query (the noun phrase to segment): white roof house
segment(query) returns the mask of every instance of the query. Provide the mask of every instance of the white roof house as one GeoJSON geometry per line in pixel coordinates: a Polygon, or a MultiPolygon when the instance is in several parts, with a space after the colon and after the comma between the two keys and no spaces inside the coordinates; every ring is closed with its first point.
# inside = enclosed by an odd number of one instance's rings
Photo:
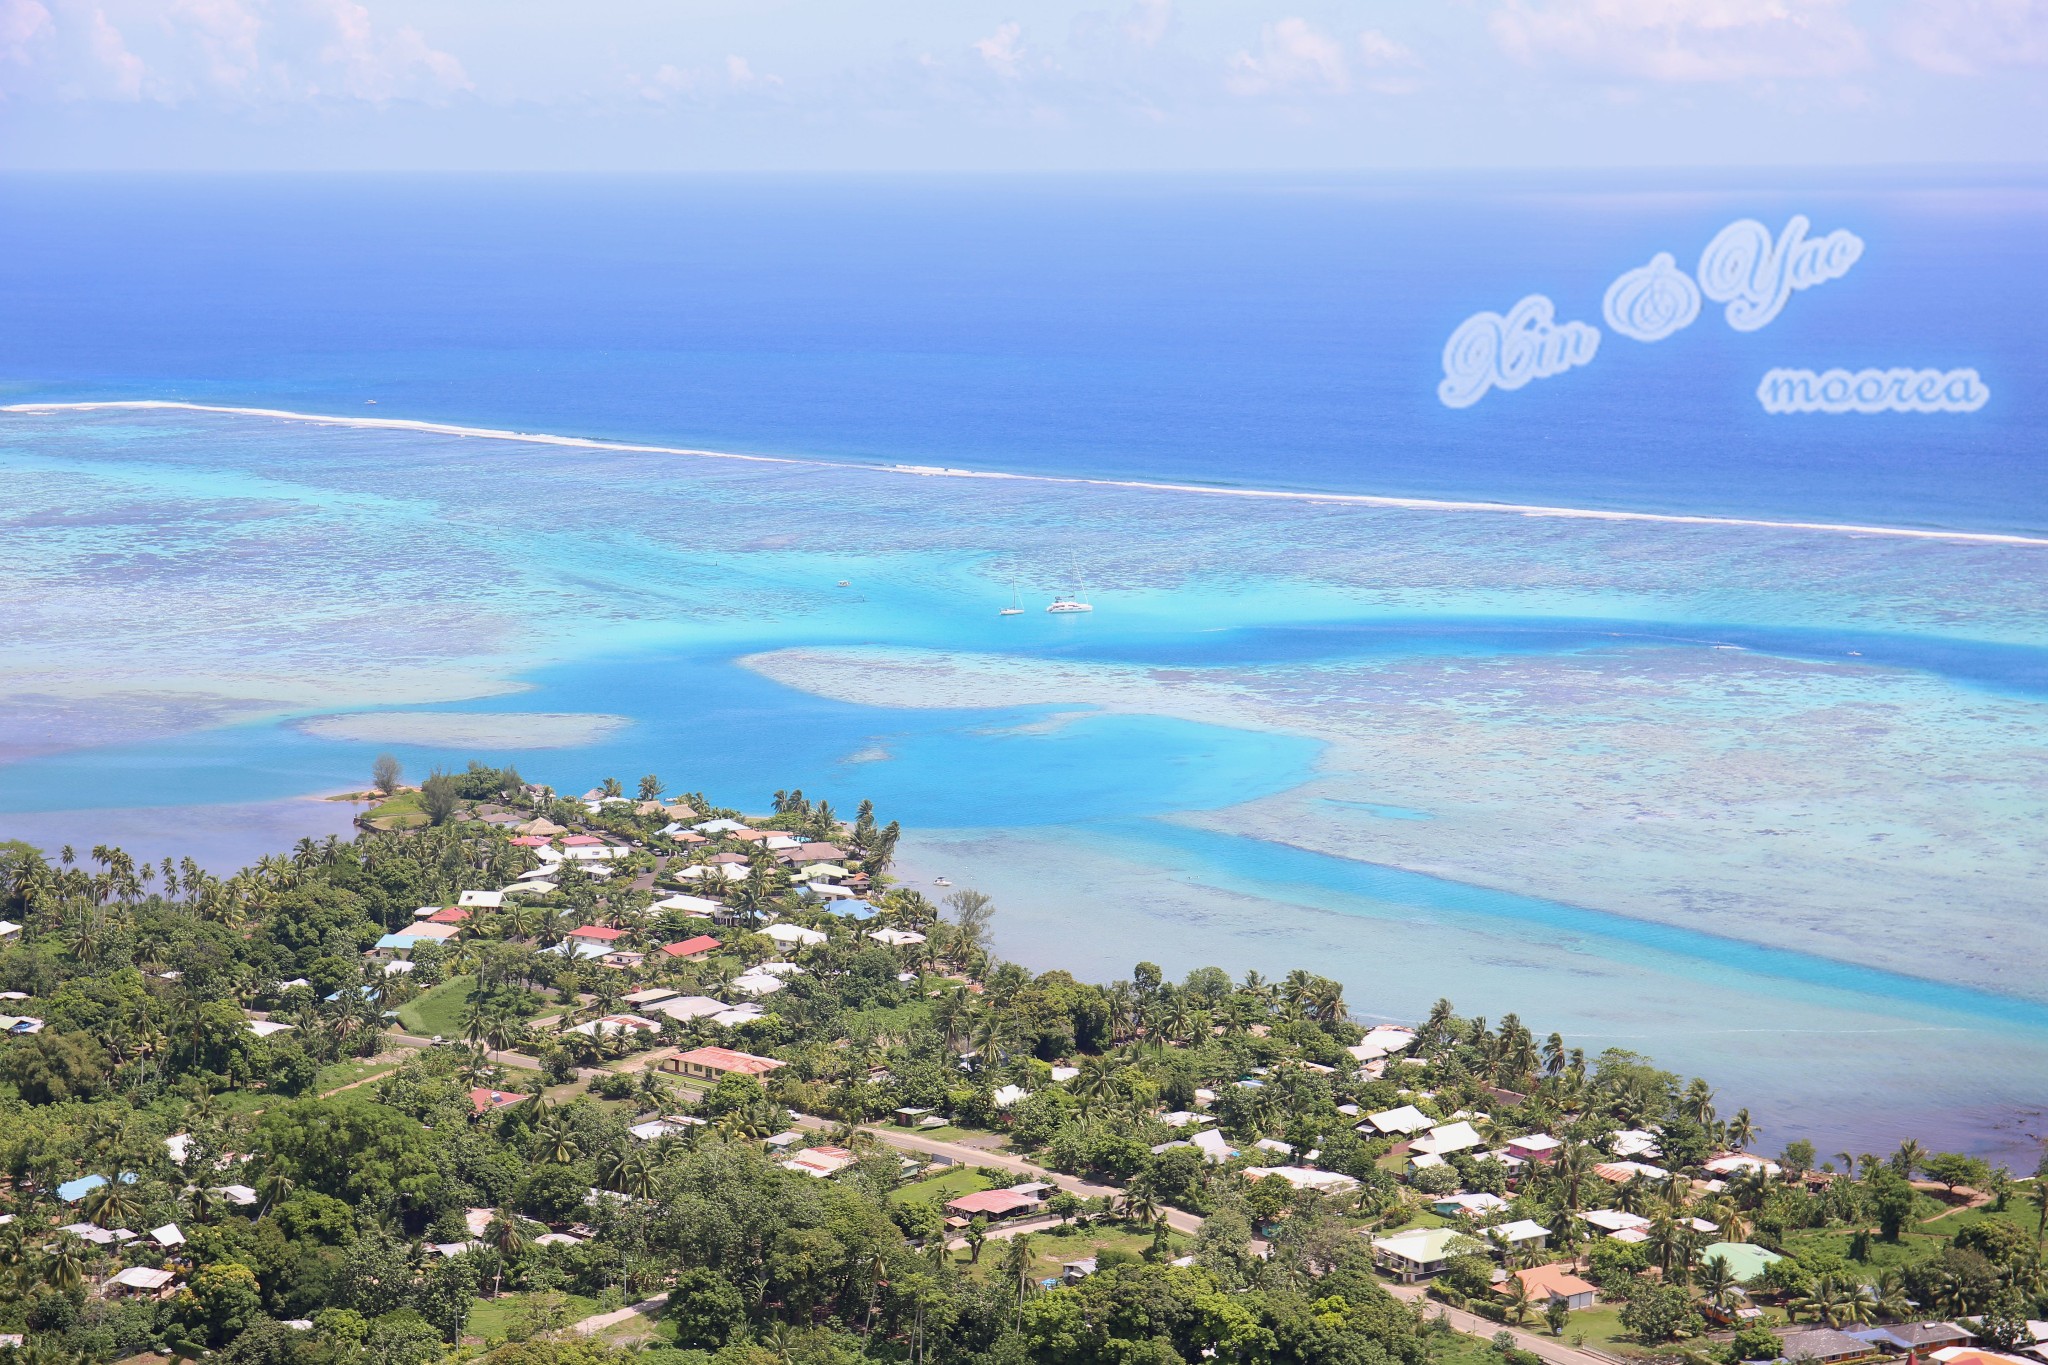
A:
{"type": "Polygon", "coordinates": [[[705,996],[672,996],[643,1003],[642,1007],[650,1012],[664,1015],[686,1022],[691,1019],[711,1017],[732,1008],[724,1002],[705,996]]]}
{"type": "Polygon", "coordinates": [[[1005,1109],[1013,1107],[1029,1098],[1030,1092],[1015,1084],[1006,1084],[993,1092],[992,1101],[999,1108],[1005,1109]]]}
{"type": "Polygon", "coordinates": [[[1484,1234],[1498,1244],[1511,1247],[1520,1247],[1542,1244],[1550,1234],[1550,1230],[1528,1218],[1483,1229],[1484,1234]]]}
{"type": "Polygon", "coordinates": [[[1412,1134],[1431,1127],[1437,1122],[1412,1105],[1405,1105],[1395,1109],[1369,1115],[1366,1121],[1381,1133],[1412,1134]]]}
{"type": "Polygon", "coordinates": [[[1758,1171],[1774,1179],[1781,1173],[1781,1167],[1771,1160],[1740,1152],[1717,1157],[1704,1163],[1704,1169],[1714,1174],[1723,1176],[1758,1171]]]}
{"type": "Polygon", "coordinates": [[[1618,1157],[1631,1158],[1642,1156],[1655,1157],[1661,1155],[1657,1134],[1639,1129],[1623,1129],[1612,1134],[1609,1141],[1609,1150],[1618,1157]]]}
{"type": "Polygon", "coordinates": [[[130,1289],[145,1292],[155,1292],[171,1284],[177,1276],[171,1271],[138,1266],[126,1268],[109,1277],[105,1283],[108,1288],[130,1289]]]}
{"type": "Polygon", "coordinates": [[[1650,1227],[1651,1219],[1621,1210],[1608,1209],[1586,1210],[1581,1215],[1582,1221],[1611,1235],[1630,1230],[1650,1227]]]}
{"type": "Polygon", "coordinates": [[[655,911],[678,911],[688,915],[709,917],[724,908],[720,902],[706,898],[681,894],[675,894],[654,903],[651,908],[655,911]]]}
{"type": "Polygon", "coordinates": [[[826,942],[828,936],[820,931],[789,923],[780,923],[766,926],[760,933],[782,945],[816,945],[826,942]]]}
{"type": "Polygon", "coordinates": [[[709,879],[737,883],[745,880],[749,874],[747,869],[737,864],[701,864],[680,869],[672,874],[677,880],[694,881],[709,879]]]}
{"type": "Polygon", "coordinates": [[[870,937],[875,941],[893,947],[900,947],[925,942],[926,936],[918,932],[891,928],[876,930],[870,937]]]}
{"type": "Polygon", "coordinates": [[[1423,1137],[1415,1140],[1412,1144],[1413,1151],[1442,1156],[1482,1146],[1483,1140],[1470,1123],[1462,1120],[1454,1123],[1443,1124],[1433,1128],[1423,1137]]]}
{"type": "Polygon", "coordinates": [[[1188,1143],[1202,1152],[1206,1161],[1220,1163],[1230,1160],[1238,1151],[1229,1144],[1217,1129],[1203,1129],[1193,1134],[1188,1143]]]}
{"type": "Polygon", "coordinates": [[[1344,1193],[1357,1189],[1359,1181],[1338,1173],[1291,1165],[1275,1167],[1248,1167],[1243,1173],[1249,1178],[1255,1180],[1277,1175],[1295,1189],[1313,1189],[1331,1193],[1344,1193]]]}
{"type": "Polygon", "coordinates": [[[279,1021],[250,1019],[245,1022],[248,1028],[257,1038],[267,1038],[279,1033],[292,1030],[293,1026],[279,1021]]]}
{"type": "Polygon", "coordinates": [[[782,989],[785,983],[778,976],[757,970],[739,976],[732,984],[733,989],[743,994],[759,997],[771,994],[782,989]]]}
{"type": "Polygon", "coordinates": [[[703,1126],[706,1120],[693,1116],[674,1115],[660,1117],[633,1125],[627,1130],[631,1136],[641,1141],[654,1141],[661,1138],[680,1134],[694,1126],[703,1126]]]}
{"type": "Polygon", "coordinates": [[[504,892],[495,890],[469,890],[461,892],[458,898],[458,907],[465,908],[497,909],[502,907],[504,899],[504,892]]]}
{"type": "Polygon", "coordinates": [[[166,1248],[185,1244],[186,1238],[176,1223],[168,1223],[150,1231],[149,1235],[158,1245],[166,1248]]]}

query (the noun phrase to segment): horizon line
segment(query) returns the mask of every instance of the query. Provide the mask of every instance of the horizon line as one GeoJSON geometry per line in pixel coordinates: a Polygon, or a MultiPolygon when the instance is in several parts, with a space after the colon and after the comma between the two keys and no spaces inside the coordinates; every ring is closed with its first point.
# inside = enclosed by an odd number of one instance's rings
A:
{"type": "Polygon", "coordinates": [[[154,399],[14,403],[0,406],[0,412],[25,414],[62,411],[129,410],[175,410],[290,420],[368,429],[400,430],[573,448],[864,471],[915,476],[990,480],[1336,504],[1396,510],[1481,512],[1571,520],[1624,521],[1674,525],[1710,525],[1983,544],[2048,547],[2048,537],[2007,533],[1589,508],[1369,494],[1219,486],[1151,480],[1026,473],[900,463],[887,464],[791,455],[767,455],[471,426],[429,420],[298,412],[293,410],[154,399]]]}

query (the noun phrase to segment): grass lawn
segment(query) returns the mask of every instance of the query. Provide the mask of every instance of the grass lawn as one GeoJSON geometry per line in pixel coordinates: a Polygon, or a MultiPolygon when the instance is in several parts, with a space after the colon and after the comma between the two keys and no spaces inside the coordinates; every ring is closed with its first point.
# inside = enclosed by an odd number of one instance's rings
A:
{"type": "Polygon", "coordinates": [[[411,828],[425,825],[429,822],[417,791],[408,791],[399,794],[375,806],[366,814],[366,818],[378,827],[386,829],[411,828]]]}
{"type": "MultiPolygon", "coordinates": [[[[1098,1256],[1101,1252],[1113,1249],[1127,1252],[1142,1258],[1152,1245],[1152,1232],[1113,1222],[1085,1226],[1073,1225],[1029,1234],[1035,1277],[1041,1280],[1061,1277],[1065,1263],[1098,1256]]],[[[999,1266],[1007,1249],[1004,1242],[992,1239],[984,1245],[979,1270],[999,1266]]],[[[1192,1248],[1192,1239],[1170,1233],[1168,1259],[1182,1255],[1192,1248]]],[[[956,1258],[964,1265],[969,1254],[964,1249],[956,1258]]]]}
{"type": "Polygon", "coordinates": [[[324,1094],[364,1080],[370,1076],[395,1070],[398,1064],[392,1061],[350,1060],[330,1064],[319,1072],[313,1088],[313,1094],[324,1094]]]}
{"type": "Polygon", "coordinates": [[[1803,1229],[1789,1232],[1785,1238],[1787,1250],[1820,1249],[1836,1253],[1850,1260],[1851,1266],[1872,1270],[1904,1266],[1936,1254],[1946,1245],[1947,1237],[1967,1224],[1945,1219],[1933,1226],[1943,1229],[1943,1234],[1926,1231],[1904,1230],[1898,1243],[1888,1243],[1874,1235],[1869,1239],[1867,1259],[1859,1261],[1850,1256],[1854,1241],[1854,1232],[1843,1229],[1803,1229]]]}
{"type": "MultiPolygon", "coordinates": [[[[497,1299],[481,1298],[474,1303],[465,1327],[465,1334],[485,1339],[510,1336],[516,1330],[528,1333],[555,1325],[554,1319],[564,1326],[596,1313],[599,1308],[595,1300],[574,1294],[561,1293],[554,1295],[552,1305],[542,1293],[508,1293],[497,1299]]],[[[488,1294],[487,1282],[483,1291],[488,1294]]]]}
{"type": "Polygon", "coordinates": [[[940,1173],[900,1187],[891,1193],[890,1198],[895,1203],[906,1205],[922,1203],[937,1195],[949,1199],[988,1188],[987,1184],[974,1170],[955,1166],[940,1173]]]}
{"type": "Polygon", "coordinates": [[[1490,1342],[1482,1338],[1459,1332],[1452,1332],[1440,1338],[1430,1338],[1437,1345],[1432,1354],[1433,1365],[1501,1365],[1501,1356],[1493,1350],[1490,1342]]]}
{"type": "MultiPolygon", "coordinates": [[[[952,1124],[930,1128],[900,1128],[892,1123],[874,1125],[880,1128],[937,1141],[960,1144],[969,1139],[986,1139],[997,1135],[980,1130],[965,1128],[952,1124]]],[[[1000,1148],[981,1148],[981,1150],[1003,1150],[1000,1148]]]]}
{"type": "Polygon", "coordinates": [[[423,993],[399,1008],[399,1022],[412,1034],[430,1036],[437,1035],[451,1039],[459,1037],[462,1030],[461,1017],[474,981],[473,977],[464,975],[453,977],[423,993]]]}

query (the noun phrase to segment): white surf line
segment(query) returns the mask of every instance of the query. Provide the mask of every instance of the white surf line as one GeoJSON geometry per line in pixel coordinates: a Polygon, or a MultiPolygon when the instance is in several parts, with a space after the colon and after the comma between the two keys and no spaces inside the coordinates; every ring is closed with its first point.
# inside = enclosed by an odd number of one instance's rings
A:
{"type": "Polygon", "coordinates": [[[1323,492],[1222,487],[1167,482],[1016,473],[906,464],[885,465],[804,457],[759,455],[477,427],[412,419],[346,416],[168,400],[104,400],[77,402],[20,403],[0,406],[0,413],[33,413],[119,409],[153,409],[219,413],[363,428],[409,431],[573,448],[964,479],[978,479],[1344,505],[1400,510],[1484,512],[1542,518],[1755,528],[1983,544],[2048,547],[2048,537],[1857,524],[1779,520],[1323,492]]]}

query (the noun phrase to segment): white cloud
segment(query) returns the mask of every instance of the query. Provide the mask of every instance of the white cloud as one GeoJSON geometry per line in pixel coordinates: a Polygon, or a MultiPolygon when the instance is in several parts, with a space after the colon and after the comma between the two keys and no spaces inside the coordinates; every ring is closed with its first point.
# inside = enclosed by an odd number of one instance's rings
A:
{"type": "Polygon", "coordinates": [[[1005,78],[1014,78],[1019,75],[1025,57],[1020,45],[1023,26],[1016,21],[1002,23],[993,34],[977,41],[972,45],[991,69],[1005,78]]]}
{"type": "Polygon", "coordinates": [[[96,8],[92,12],[88,37],[88,47],[105,76],[109,92],[116,100],[133,101],[141,99],[146,68],[143,62],[129,50],[119,29],[108,21],[103,11],[96,8]]]}
{"type": "Polygon", "coordinates": [[[27,65],[31,59],[31,44],[49,35],[53,28],[51,12],[37,0],[0,0],[0,58],[17,65],[27,65]]]}
{"type": "Polygon", "coordinates": [[[1846,13],[1847,0],[1507,0],[1489,20],[1497,42],[1514,58],[1533,65],[1554,62],[1624,79],[1672,83],[1694,83],[1836,77],[1867,64],[1868,48],[1863,33],[1846,13]]]}
{"type": "Polygon", "coordinates": [[[378,103],[400,100],[438,101],[473,87],[459,59],[433,45],[416,26],[383,24],[361,0],[0,0],[0,56],[28,70],[9,84],[9,94],[60,100],[102,99],[243,105],[329,100],[378,103]]]}
{"type": "Polygon", "coordinates": [[[1969,75],[2000,66],[2048,66],[2048,0],[1917,0],[1900,18],[1892,38],[1895,50],[1923,69],[1946,75],[1969,75]]]}
{"type": "Polygon", "coordinates": [[[1164,39],[1171,25],[1172,15],[1172,0],[1138,0],[1124,16],[1123,30],[1133,44],[1143,48],[1155,47],[1164,39]]]}
{"type": "Polygon", "coordinates": [[[1420,67],[1422,63],[1413,50],[1379,30],[1369,29],[1358,35],[1363,64],[1373,68],[1420,67]]]}
{"type": "Polygon", "coordinates": [[[1300,17],[1289,17],[1263,27],[1259,54],[1241,50],[1230,59],[1225,84],[1232,93],[1249,96],[1273,93],[1339,93],[1349,88],[1350,77],[1342,46],[1300,17]]]}
{"type": "Polygon", "coordinates": [[[418,29],[408,24],[380,32],[366,7],[351,0],[310,0],[310,6],[331,26],[332,36],[320,53],[321,61],[342,92],[351,98],[380,103],[396,98],[430,98],[447,93],[474,89],[460,62],[452,54],[435,49],[418,29]]]}

